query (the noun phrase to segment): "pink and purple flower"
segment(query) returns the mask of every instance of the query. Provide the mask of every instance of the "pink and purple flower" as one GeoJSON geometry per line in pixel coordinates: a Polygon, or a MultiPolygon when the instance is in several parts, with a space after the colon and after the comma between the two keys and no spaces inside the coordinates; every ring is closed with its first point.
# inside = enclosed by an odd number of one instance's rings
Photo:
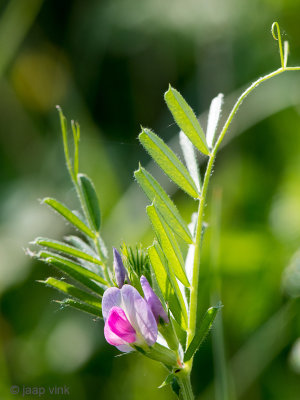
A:
{"type": "Polygon", "coordinates": [[[102,305],[102,312],[105,323],[104,332],[104,336],[108,343],[115,346],[122,352],[129,352],[133,350],[132,345],[143,346],[151,346],[156,342],[158,333],[157,323],[149,305],[134,287],[126,284],[120,289],[113,287],[106,290],[103,296],[102,305]]]}
{"type": "Polygon", "coordinates": [[[104,332],[104,336],[108,343],[116,347],[123,352],[129,352],[133,350],[135,346],[144,347],[153,346],[157,339],[159,318],[162,318],[166,323],[169,322],[167,315],[162,306],[161,302],[152,289],[146,278],[142,275],[141,282],[145,297],[144,299],[133,286],[126,284],[120,288],[112,287],[106,290],[103,296],[102,305],[102,312],[105,323],[104,332]]]}

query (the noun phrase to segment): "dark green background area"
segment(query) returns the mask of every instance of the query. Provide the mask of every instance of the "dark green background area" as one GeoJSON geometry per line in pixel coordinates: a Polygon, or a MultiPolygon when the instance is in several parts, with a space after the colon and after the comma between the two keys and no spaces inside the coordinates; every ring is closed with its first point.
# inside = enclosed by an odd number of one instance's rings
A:
{"type": "MultiPolygon", "coordinates": [[[[151,161],[136,139],[141,125],[152,128],[178,152],[177,129],[162,97],[170,83],[179,90],[200,117],[201,123],[205,129],[210,101],[221,91],[226,95],[222,121],[245,85],[280,66],[278,48],[269,31],[274,19],[280,23],[284,40],[289,40],[291,51],[288,64],[300,66],[300,2],[295,0],[255,0],[250,2],[235,0],[92,0],[88,1],[30,0],[2,1],[0,7],[0,368],[0,399],[7,400],[19,397],[10,393],[11,385],[31,387],[69,386],[72,400],[120,399],[127,400],[175,398],[169,388],[157,389],[166,376],[163,367],[136,354],[119,357],[117,351],[104,341],[102,323],[72,310],[61,311],[52,299],[60,299],[60,294],[35,282],[50,276],[60,276],[54,269],[30,260],[23,252],[30,241],[40,235],[61,239],[73,230],[37,200],[47,196],[56,197],[74,208],[78,206],[64,163],[58,116],[54,105],[60,104],[68,119],[75,119],[81,124],[80,170],[90,175],[95,183],[103,216],[103,236],[111,253],[112,246],[119,247],[123,240],[132,245],[141,241],[148,246],[154,237],[145,213],[146,199],[132,178],[140,160],[144,167],[151,161]]],[[[216,161],[212,187],[222,191],[221,232],[219,265],[222,281],[223,316],[226,356],[231,369],[232,399],[253,400],[298,400],[300,391],[299,304],[291,303],[282,289],[282,274],[300,245],[300,73],[293,72],[267,82],[243,102],[229,132],[227,140],[216,161]]],[[[209,336],[196,356],[192,384],[199,399],[214,399],[212,341],[209,336]]],[[[196,205],[150,163],[149,168],[173,197],[187,222],[196,205]]],[[[212,236],[209,228],[203,246],[204,254],[200,289],[203,293],[203,307],[207,306],[211,275],[210,249],[212,236]]],[[[206,219],[211,222],[210,191],[206,219]]],[[[59,398],[48,394],[44,398],[59,398]]]]}

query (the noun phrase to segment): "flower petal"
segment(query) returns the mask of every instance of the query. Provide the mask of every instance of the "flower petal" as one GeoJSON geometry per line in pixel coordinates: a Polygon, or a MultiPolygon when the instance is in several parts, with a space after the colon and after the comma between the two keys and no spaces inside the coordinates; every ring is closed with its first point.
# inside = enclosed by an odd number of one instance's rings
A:
{"type": "Polygon", "coordinates": [[[118,251],[114,248],[113,249],[114,263],[113,261],[115,275],[116,281],[119,288],[121,288],[124,284],[126,275],[126,271],[122,261],[122,259],[118,251]]]}
{"type": "Polygon", "coordinates": [[[144,297],[146,301],[150,307],[153,314],[157,322],[158,322],[160,317],[167,323],[169,323],[169,320],[167,314],[164,309],[162,305],[160,300],[153,290],[145,276],[141,276],[140,281],[144,293],[144,297]]]}
{"type": "Polygon", "coordinates": [[[129,285],[124,285],[121,290],[122,302],[122,306],[130,323],[133,327],[138,335],[139,332],[150,347],[156,342],[158,333],[157,324],[152,312],[149,306],[145,300],[141,296],[137,290],[133,287],[129,285]]]}
{"type": "MultiPolygon", "coordinates": [[[[107,316],[104,330],[104,334],[105,338],[109,344],[116,346],[116,348],[120,351],[127,353],[128,353],[135,350],[127,344],[127,342],[113,332],[108,323],[108,318],[107,316]]],[[[112,288],[110,289],[115,289],[119,290],[116,288],[112,288]]],[[[109,303],[108,301],[107,304],[109,303]]]]}
{"type": "Polygon", "coordinates": [[[107,321],[105,324],[104,329],[104,334],[106,341],[110,344],[115,346],[126,345],[126,342],[121,338],[114,333],[111,329],[107,321]]]}
{"type": "Polygon", "coordinates": [[[121,307],[122,302],[121,293],[120,289],[119,289],[115,287],[111,287],[106,290],[103,295],[102,302],[102,313],[104,321],[106,321],[108,317],[110,311],[114,306],[119,307],[121,307]]]}
{"type": "Polygon", "coordinates": [[[116,346],[117,349],[122,352],[128,353],[134,351],[134,349],[128,345],[119,345],[121,346],[116,346]]]}
{"type": "Polygon", "coordinates": [[[114,334],[115,334],[123,340],[128,343],[134,343],[136,340],[136,333],[134,329],[128,320],[124,311],[119,307],[113,307],[110,311],[109,315],[107,319],[106,323],[114,334]]]}

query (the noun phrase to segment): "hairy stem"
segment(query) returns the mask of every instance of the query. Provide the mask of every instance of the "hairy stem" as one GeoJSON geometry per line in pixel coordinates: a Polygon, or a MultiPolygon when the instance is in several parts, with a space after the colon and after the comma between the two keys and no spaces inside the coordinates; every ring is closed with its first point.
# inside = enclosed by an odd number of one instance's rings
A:
{"type": "Polygon", "coordinates": [[[197,225],[195,244],[195,250],[193,266],[193,272],[192,285],[190,293],[189,327],[188,331],[187,342],[188,346],[190,344],[195,334],[197,317],[198,288],[199,284],[200,261],[201,255],[201,236],[203,223],[204,211],[209,181],[212,173],[212,170],[216,155],[220,145],[239,107],[244,99],[258,86],[262,83],[286,71],[293,71],[300,70],[300,67],[282,67],[273,72],[258,79],[248,88],[244,91],[238,99],[228,117],[213,149],[209,157],[207,166],[204,178],[201,196],[199,203],[197,225]]]}
{"type": "Polygon", "coordinates": [[[183,400],[194,400],[194,395],[192,389],[190,378],[190,372],[185,374],[179,375],[177,377],[180,388],[180,398],[183,400]]]}

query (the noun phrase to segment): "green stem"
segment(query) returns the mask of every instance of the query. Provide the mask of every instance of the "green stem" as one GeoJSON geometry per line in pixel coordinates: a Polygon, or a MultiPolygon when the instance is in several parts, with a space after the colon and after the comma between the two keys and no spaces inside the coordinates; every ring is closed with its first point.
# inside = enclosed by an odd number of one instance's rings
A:
{"type": "Polygon", "coordinates": [[[242,102],[247,96],[250,93],[258,86],[265,81],[286,71],[291,71],[300,70],[300,67],[281,67],[275,71],[256,80],[251,86],[244,91],[238,99],[228,117],[216,143],[209,157],[207,166],[204,178],[201,196],[199,202],[197,226],[195,244],[195,251],[193,267],[193,271],[192,286],[190,292],[190,300],[189,323],[187,342],[188,346],[195,335],[197,316],[197,308],[198,294],[201,248],[201,237],[203,222],[204,210],[209,182],[216,154],[233,118],[242,102]]]}
{"type": "Polygon", "coordinates": [[[177,352],[173,351],[166,347],[161,345],[160,344],[156,342],[152,347],[132,345],[133,349],[134,348],[145,356],[151,359],[158,361],[162,363],[166,366],[171,369],[175,369],[179,368],[178,360],[178,356],[177,352]]]}
{"type": "MultiPolygon", "coordinates": [[[[221,298],[221,279],[219,267],[220,230],[221,220],[221,213],[222,193],[220,189],[214,188],[212,196],[211,229],[211,243],[210,260],[212,280],[211,289],[211,294],[210,296],[212,304],[217,304],[221,298]]],[[[229,375],[227,365],[225,352],[224,335],[223,329],[222,314],[218,313],[214,323],[214,328],[212,331],[212,349],[214,361],[215,379],[215,396],[216,400],[229,400],[230,397],[228,379],[229,375]]]]}
{"type": "Polygon", "coordinates": [[[182,400],[194,400],[194,395],[192,389],[190,378],[190,372],[188,373],[180,374],[179,373],[177,377],[180,388],[180,393],[182,400]]]}
{"type": "Polygon", "coordinates": [[[64,152],[67,166],[71,179],[73,183],[78,197],[83,211],[89,226],[95,235],[93,239],[97,254],[102,262],[102,266],[104,273],[105,278],[112,286],[112,281],[109,275],[107,266],[105,262],[105,258],[102,251],[101,251],[99,232],[94,231],[92,221],[88,210],[86,206],[85,200],[81,189],[79,185],[77,180],[78,168],[78,141],[80,137],[80,129],[78,124],[77,127],[72,120],[72,127],[74,146],[74,169],[72,166],[71,160],[69,154],[69,150],[67,130],[66,119],[60,107],[56,106],[59,112],[62,134],[63,138],[64,152]]]}
{"type": "Polygon", "coordinates": [[[284,69],[285,65],[284,56],[283,52],[281,35],[279,26],[278,22],[274,22],[271,28],[272,34],[275,40],[278,40],[279,50],[280,55],[281,65],[284,69]],[[275,27],[277,31],[277,35],[276,37],[275,29],[275,27]]]}

